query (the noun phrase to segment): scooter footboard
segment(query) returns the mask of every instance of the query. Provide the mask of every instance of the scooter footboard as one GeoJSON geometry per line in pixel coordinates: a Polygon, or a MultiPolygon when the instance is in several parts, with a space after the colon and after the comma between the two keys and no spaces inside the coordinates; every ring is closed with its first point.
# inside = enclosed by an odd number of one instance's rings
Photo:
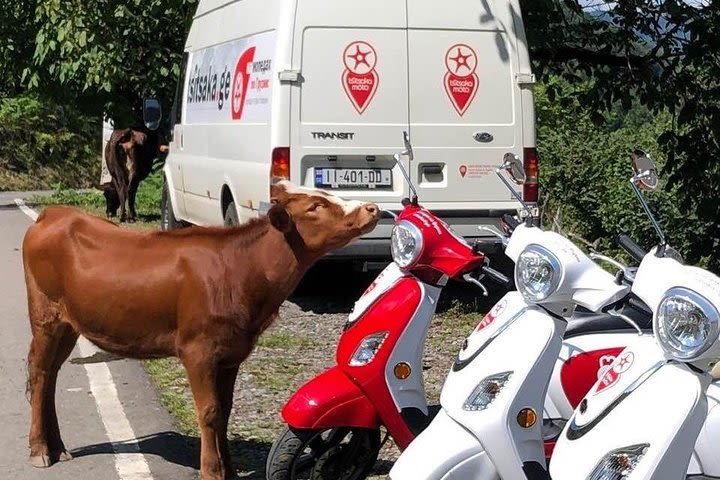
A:
{"type": "Polygon", "coordinates": [[[295,428],[310,429],[329,428],[341,426],[367,428],[380,428],[380,419],[377,410],[364,393],[337,367],[332,367],[304,384],[288,401],[282,411],[282,417],[288,425],[295,428]]]}
{"type": "Polygon", "coordinates": [[[441,410],[430,425],[410,444],[397,461],[390,472],[390,479],[395,480],[415,480],[419,479],[432,480],[495,480],[500,478],[495,468],[480,444],[475,437],[441,410]]]}

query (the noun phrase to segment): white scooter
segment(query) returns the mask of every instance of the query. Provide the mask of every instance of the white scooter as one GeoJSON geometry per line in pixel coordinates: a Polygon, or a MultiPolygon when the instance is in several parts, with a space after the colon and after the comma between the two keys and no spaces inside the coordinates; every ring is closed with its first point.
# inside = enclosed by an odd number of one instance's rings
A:
{"type": "Polygon", "coordinates": [[[635,152],[633,164],[635,174],[632,179],[633,188],[661,238],[661,244],[645,256],[636,273],[632,289],[654,312],[654,340],[640,339],[627,347],[615,360],[582,401],[559,437],[549,469],[554,480],[598,479],[662,480],[698,479],[717,478],[717,456],[711,449],[710,437],[717,439],[720,423],[716,418],[717,390],[709,397],[708,390],[712,380],[708,367],[720,357],[720,278],[700,268],[685,266],[671,255],[663,234],[638,187],[651,190],[658,184],[654,162],[642,152],[635,152]]]}
{"type": "MultiPolygon", "coordinates": [[[[389,475],[393,480],[420,479],[535,479],[548,478],[541,420],[544,401],[553,370],[560,353],[568,321],[577,305],[591,312],[598,312],[628,297],[630,287],[601,268],[571,242],[557,233],[544,231],[527,223],[516,226],[507,242],[506,253],[516,264],[515,276],[518,292],[510,292],[492,309],[466,341],[448,376],[441,395],[441,411],[426,430],[414,440],[397,461],[389,475]]],[[[498,175],[514,194],[514,189],[500,173],[505,169],[518,183],[522,182],[522,164],[516,156],[507,154],[502,167],[497,170],[498,175]]]]}

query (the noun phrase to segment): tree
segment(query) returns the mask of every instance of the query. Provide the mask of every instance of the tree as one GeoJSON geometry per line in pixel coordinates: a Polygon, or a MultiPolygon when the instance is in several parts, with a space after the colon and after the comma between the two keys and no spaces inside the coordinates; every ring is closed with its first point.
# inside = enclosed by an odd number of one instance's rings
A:
{"type": "Polygon", "coordinates": [[[521,0],[531,54],[538,74],[545,79],[558,74],[573,83],[588,81],[591,88],[578,91],[577,96],[560,98],[552,88],[548,91],[549,99],[564,102],[578,102],[589,107],[595,121],[603,121],[603,114],[619,102],[627,110],[636,99],[656,114],[670,113],[671,125],[658,137],[668,159],[663,170],[670,176],[667,188],[676,188],[681,211],[700,220],[695,240],[685,253],[689,261],[694,262],[705,256],[714,270],[720,269],[720,166],[716,159],[720,158],[720,4],[706,0],[621,0],[612,2],[603,0],[521,0]]]}
{"type": "Polygon", "coordinates": [[[29,86],[57,99],[74,98],[80,106],[90,110],[104,112],[120,125],[137,121],[143,97],[154,95],[159,97],[167,113],[179,76],[184,44],[196,5],[196,0],[38,0],[35,14],[37,29],[32,63],[23,74],[29,86]]]}
{"type": "Polygon", "coordinates": [[[26,89],[21,80],[21,75],[25,67],[33,56],[36,31],[34,27],[34,19],[36,0],[19,0],[6,3],[0,11],[0,48],[0,64],[2,68],[0,72],[0,97],[18,95],[26,89]]]}

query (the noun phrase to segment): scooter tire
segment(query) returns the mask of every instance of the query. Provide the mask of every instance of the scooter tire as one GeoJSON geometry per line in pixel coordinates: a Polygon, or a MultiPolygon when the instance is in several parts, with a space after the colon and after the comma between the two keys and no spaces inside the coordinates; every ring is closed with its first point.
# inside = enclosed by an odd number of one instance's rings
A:
{"type": "Polygon", "coordinates": [[[380,429],[342,428],[310,430],[287,427],[273,444],[269,453],[266,465],[266,480],[298,480],[302,479],[319,480],[361,480],[366,478],[376,462],[380,447],[380,429]],[[341,449],[341,445],[351,445],[352,450],[344,455],[351,458],[354,463],[342,466],[344,476],[340,477],[332,464],[333,458],[327,456],[328,452],[341,449]],[[318,455],[313,451],[306,453],[307,448],[314,449],[310,444],[318,439],[324,443],[325,451],[318,455]],[[297,472],[297,468],[301,462],[308,472],[297,472]],[[349,435],[350,441],[346,444],[341,444],[349,435]],[[322,438],[327,432],[328,436],[327,442],[322,438]],[[324,458],[325,465],[320,465],[324,458]],[[308,460],[313,464],[307,466],[308,460]]]}

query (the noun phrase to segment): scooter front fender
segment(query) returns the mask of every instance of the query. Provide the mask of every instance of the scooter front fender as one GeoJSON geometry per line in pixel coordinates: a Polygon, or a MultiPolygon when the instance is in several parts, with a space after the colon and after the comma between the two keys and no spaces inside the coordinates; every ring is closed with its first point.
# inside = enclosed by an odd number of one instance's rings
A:
{"type": "Polygon", "coordinates": [[[631,447],[642,454],[629,477],[638,480],[672,480],[685,478],[692,451],[706,416],[708,403],[705,393],[709,383],[709,376],[695,373],[685,364],[668,362],[659,346],[654,342],[636,342],[621,353],[587,395],[559,437],[551,462],[550,470],[553,480],[574,480],[588,477],[613,452],[631,447]]]}
{"type": "Polygon", "coordinates": [[[380,428],[380,418],[376,409],[364,393],[337,366],[329,369],[309,381],[297,390],[285,405],[282,411],[282,416],[286,423],[294,428],[311,429],[330,428],[339,427],[380,428]]]}
{"type": "Polygon", "coordinates": [[[432,480],[460,479],[475,480],[492,480],[499,479],[496,469],[484,450],[473,434],[468,431],[441,410],[426,429],[410,444],[396,462],[389,474],[392,480],[415,480],[419,479],[432,480]]]}
{"type": "Polygon", "coordinates": [[[489,313],[495,317],[473,333],[458,357],[444,385],[441,396],[441,405],[448,415],[472,433],[487,453],[501,477],[508,479],[525,478],[528,471],[544,470],[545,456],[540,419],[551,373],[559,353],[566,324],[565,320],[553,316],[541,308],[526,304],[518,292],[510,292],[489,313]],[[495,399],[481,408],[475,408],[467,403],[476,396],[481,383],[498,376],[506,379],[495,399]],[[519,416],[536,417],[529,425],[523,424],[519,416]]]}

